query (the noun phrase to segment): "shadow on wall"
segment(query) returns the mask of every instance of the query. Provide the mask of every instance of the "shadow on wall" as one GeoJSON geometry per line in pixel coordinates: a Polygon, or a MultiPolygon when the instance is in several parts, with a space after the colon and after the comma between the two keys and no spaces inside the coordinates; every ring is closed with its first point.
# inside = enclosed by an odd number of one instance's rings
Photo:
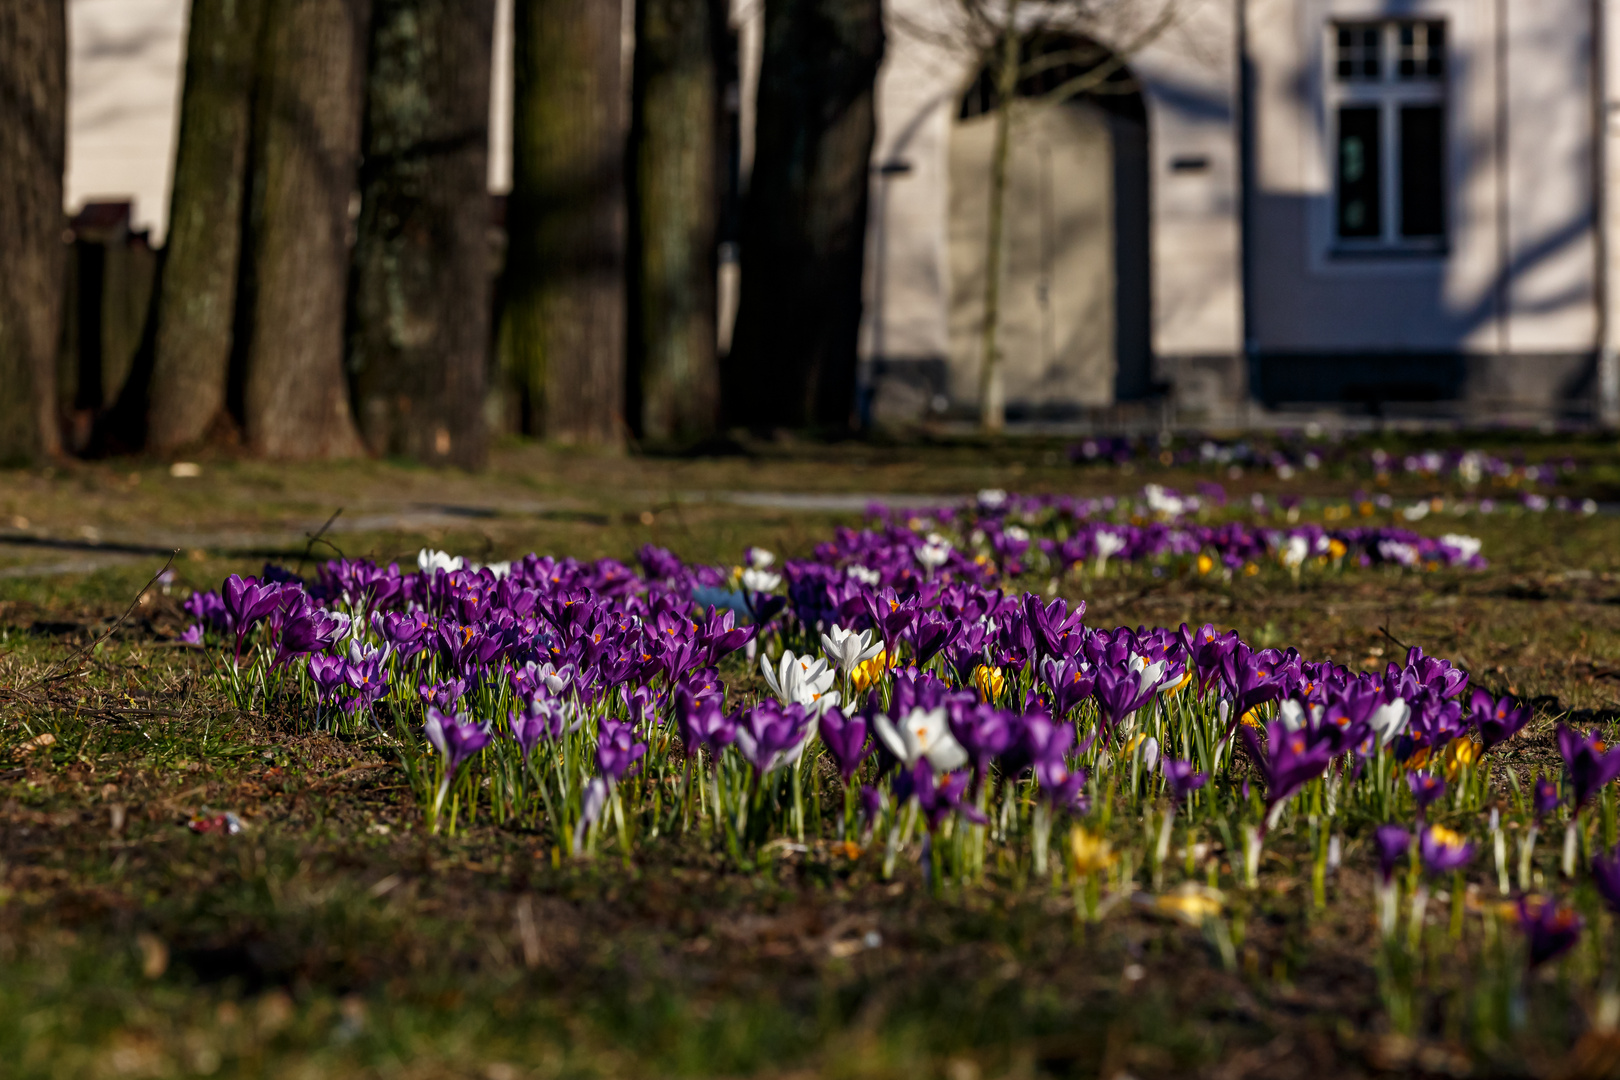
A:
{"type": "MultiPolygon", "coordinates": [[[[1447,292],[1448,258],[1435,258],[1430,267],[1396,265],[1387,277],[1326,275],[1308,263],[1311,216],[1329,196],[1258,193],[1253,198],[1251,285],[1256,295],[1254,338],[1260,342],[1321,340],[1326,325],[1339,345],[1332,348],[1282,347],[1260,351],[1251,365],[1252,394],[1269,408],[1337,402],[1377,414],[1589,416],[1596,397],[1596,358],[1593,352],[1542,353],[1494,352],[1464,344],[1493,338],[1504,293],[1540,266],[1566,256],[1591,239],[1591,215],[1583,209],[1537,243],[1527,246],[1481,285],[1472,301],[1461,306],[1447,292]],[[1276,295],[1289,297],[1288,303],[1263,303],[1276,295]],[[1388,328],[1410,327],[1403,335],[1388,328]]],[[[1512,299],[1513,316],[1545,315],[1594,302],[1588,285],[1579,284],[1535,299],[1512,299]]],[[[1338,256],[1347,270],[1367,260],[1366,255],[1338,256]]]]}

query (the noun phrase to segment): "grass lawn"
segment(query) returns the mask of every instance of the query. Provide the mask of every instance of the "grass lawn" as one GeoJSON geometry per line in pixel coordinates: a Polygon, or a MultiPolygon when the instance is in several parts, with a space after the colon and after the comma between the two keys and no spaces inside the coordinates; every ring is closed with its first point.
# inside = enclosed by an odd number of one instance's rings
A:
{"type": "MultiPolygon", "coordinates": [[[[1226,896],[1222,936],[1128,897],[1095,922],[1078,918],[1071,889],[1033,878],[1023,860],[995,858],[981,882],[930,887],[914,852],[885,881],[878,846],[767,844],[746,872],[703,834],[677,835],[571,862],[539,831],[480,820],[453,835],[429,835],[392,743],[383,736],[301,732],[282,711],[235,708],[214,675],[223,656],[178,646],[185,596],[272,561],[307,571],[335,553],[411,564],[423,545],[489,561],[536,552],[626,559],[651,541],[694,563],[737,564],[747,544],[798,557],[862,516],[851,496],[962,496],[984,488],[1099,495],[1220,481],[1238,518],[1251,495],[1301,495],[1300,521],[1390,493],[1369,520],[1388,523],[1419,497],[1467,494],[1458,480],[1372,475],[1353,463],[1278,478],[1274,469],[1072,465],[1065,444],[769,446],[718,458],[646,458],[509,446],[477,477],[376,462],[317,468],[206,460],[195,479],[129,460],[0,475],[0,1076],[311,1076],[468,1077],[701,1075],[1338,1077],[1379,1073],[1620,1075],[1620,1038],[1604,1013],[1615,929],[1588,886],[1559,885],[1559,834],[1538,846],[1533,873],[1587,913],[1586,934],[1567,958],[1522,977],[1503,973],[1517,932],[1496,916],[1497,880],[1488,852],[1471,865],[1461,941],[1440,921],[1413,956],[1411,1022],[1395,1023],[1379,978],[1369,823],[1346,824],[1342,864],[1313,903],[1311,837],[1302,817],[1269,838],[1260,888],[1242,888],[1242,855],[1213,832],[1198,873],[1226,896]],[[245,826],[235,835],[187,827],[198,816],[230,810],[245,826]],[[144,588],[174,549],[173,580],[144,588]]],[[[1492,759],[1502,814],[1514,811],[1507,776],[1559,769],[1555,722],[1613,725],[1620,688],[1620,516],[1507,511],[1511,489],[1495,514],[1436,512],[1409,526],[1428,535],[1462,531],[1483,539],[1486,570],[1288,572],[1271,563],[1227,578],[1128,565],[1055,583],[1062,595],[1087,601],[1087,626],[1217,624],[1253,643],[1372,671],[1417,645],[1470,671],[1473,684],[1535,704],[1536,721],[1492,759]]],[[[1620,452],[1612,442],[1499,437],[1497,452],[1580,462],[1545,494],[1607,501],[1620,487],[1620,452]]],[[[720,669],[735,695],[763,690],[759,673],[735,653],[720,669]]],[[[1144,820],[1122,811],[1100,825],[1121,846],[1142,843],[1144,820]]],[[[1030,574],[1012,585],[1045,592],[1053,583],[1030,574]]]]}

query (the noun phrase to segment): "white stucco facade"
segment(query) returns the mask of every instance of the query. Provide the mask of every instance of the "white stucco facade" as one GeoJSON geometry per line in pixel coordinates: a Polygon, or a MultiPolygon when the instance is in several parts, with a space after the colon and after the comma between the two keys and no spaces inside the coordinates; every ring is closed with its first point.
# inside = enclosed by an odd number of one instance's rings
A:
{"type": "MultiPolygon", "coordinates": [[[[1277,403],[1381,397],[1463,401],[1498,410],[1577,413],[1620,408],[1620,379],[1598,362],[1620,346],[1615,245],[1605,240],[1620,224],[1616,161],[1620,4],[1609,0],[1181,0],[1173,27],[1137,51],[1128,31],[1097,25],[1089,36],[1127,55],[1148,113],[1152,349],[1162,388],[1191,404],[1235,407],[1251,396],[1277,403]],[[1423,92],[1442,109],[1444,236],[1428,245],[1348,245],[1337,233],[1336,107],[1349,99],[1335,82],[1336,29],[1347,25],[1401,25],[1436,24],[1445,35],[1444,70],[1423,92]]],[[[978,362],[941,347],[952,282],[939,242],[950,203],[946,162],[960,96],[972,78],[973,57],[913,28],[949,22],[950,0],[892,0],[875,167],[902,161],[910,171],[886,176],[875,168],[865,354],[878,382],[903,357],[947,356],[953,369],[978,362]]],[[[1385,165],[1393,188],[1403,182],[1389,155],[1385,165]]],[[[1385,191],[1386,214],[1394,215],[1394,191],[1385,191]]]]}

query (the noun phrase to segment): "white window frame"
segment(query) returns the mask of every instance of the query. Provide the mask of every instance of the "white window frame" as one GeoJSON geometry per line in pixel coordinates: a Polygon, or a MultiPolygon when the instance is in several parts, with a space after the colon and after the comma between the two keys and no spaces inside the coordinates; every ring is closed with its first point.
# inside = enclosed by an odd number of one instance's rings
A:
{"type": "MultiPolygon", "coordinates": [[[[1325,71],[1328,130],[1328,174],[1332,182],[1331,240],[1330,255],[1446,255],[1452,221],[1449,177],[1441,176],[1443,230],[1439,236],[1411,237],[1401,236],[1400,110],[1407,105],[1440,105],[1443,139],[1450,144],[1452,125],[1447,89],[1451,74],[1454,45],[1452,21],[1437,17],[1361,18],[1347,17],[1328,21],[1325,71]],[[1347,237],[1339,234],[1340,168],[1339,112],[1344,107],[1371,106],[1379,109],[1380,235],[1376,237],[1347,237]],[[1400,77],[1400,31],[1403,26],[1436,24],[1445,26],[1445,50],[1440,76],[1400,77]],[[1377,79],[1339,77],[1338,70],[1338,33],[1341,28],[1377,26],[1381,36],[1380,68],[1377,79]]],[[[1443,169],[1451,165],[1448,144],[1439,149],[1443,169]]]]}

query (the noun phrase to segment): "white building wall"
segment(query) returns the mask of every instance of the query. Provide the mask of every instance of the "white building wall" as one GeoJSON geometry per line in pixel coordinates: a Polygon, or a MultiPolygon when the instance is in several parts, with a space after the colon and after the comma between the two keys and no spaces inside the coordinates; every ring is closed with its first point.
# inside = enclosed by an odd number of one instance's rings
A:
{"type": "Polygon", "coordinates": [[[1505,3],[1507,44],[1508,222],[1510,272],[1507,351],[1518,353],[1589,351],[1598,345],[1596,205],[1593,5],[1587,0],[1537,0],[1533,3],[1505,3]]]}
{"type": "Polygon", "coordinates": [[[1593,213],[1591,10],[1586,0],[1495,3],[1467,0],[1248,0],[1248,45],[1254,73],[1254,182],[1251,232],[1251,338],[1261,353],[1386,352],[1576,353],[1594,349],[1597,326],[1596,255],[1593,213]],[[1438,255],[1335,256],[1332,124],[1327,96],[1331,74],[1330,29],[1334,21],[1384,18],[1444,19],[1449,36],[1446,86],[1448,248],[1438,255]],[[1500,10],[1510,12],[1505,28],[1496,22],[1500,10]],[[1498,65],[1503,44],[1508,64],[1498,65]]]}
{"type": "Polygon", "coordinates": [[[942,360],[948,353],[949,272],[947,234],[950,139],[961,96],[975,75],[974,53],[957,21],[951,0],[892,0],[885,8],[886,33],[885,54],[877,89],[877,111],[864,283],[864,314],[859,347],[863,357],[942,360]]]}
{"type": "MultiPolygon", "coordinates": [[[[1119,19],[1093,33],[1102,44],[1131,53],[1128,63],[1145,90],[1152,169],[1153,347],[1157,355],[1233,356],[1242,351],[1241,203],[1237,127],[1237,0],[1164,0],[1177,8],[1175,23],[1142,46],[1143,31],[1161,9],[1118,4],[1119,19]],[[1197,159],[1204,163],[1197,170],[1175,171],[1172,162],[1197,159]]],[[[976,54],[959,24],[961,10],[949,0],[893,0],[886,7],[888,38],[878,94],[878,122],[866,276],[866,308],[861,340],[863,358],[941,358],[947,354],[950,283],[946,246],[950,139],[962,95],[976,73],[976,54]],[[884,165],[908,167],[905,173],[883,173],[884,165]]]]}
{"type": "MultiPolygon", "coordinates": [[[[1173,0],[1181,9],[1174,24],[1128,60],[1146,95],[1151,176],[1153,351],[1159,357],[1236,355],[1242,351],[1242,212],[1239,128],[1238,0],[1173,0]],[[1178,171],[1174,163],[1201,161],[1203,168],[1178,171]]],[[[1126,32],[1105,42],[1117,48],[1126,46],[1132,39],[1126,32]]]]}

